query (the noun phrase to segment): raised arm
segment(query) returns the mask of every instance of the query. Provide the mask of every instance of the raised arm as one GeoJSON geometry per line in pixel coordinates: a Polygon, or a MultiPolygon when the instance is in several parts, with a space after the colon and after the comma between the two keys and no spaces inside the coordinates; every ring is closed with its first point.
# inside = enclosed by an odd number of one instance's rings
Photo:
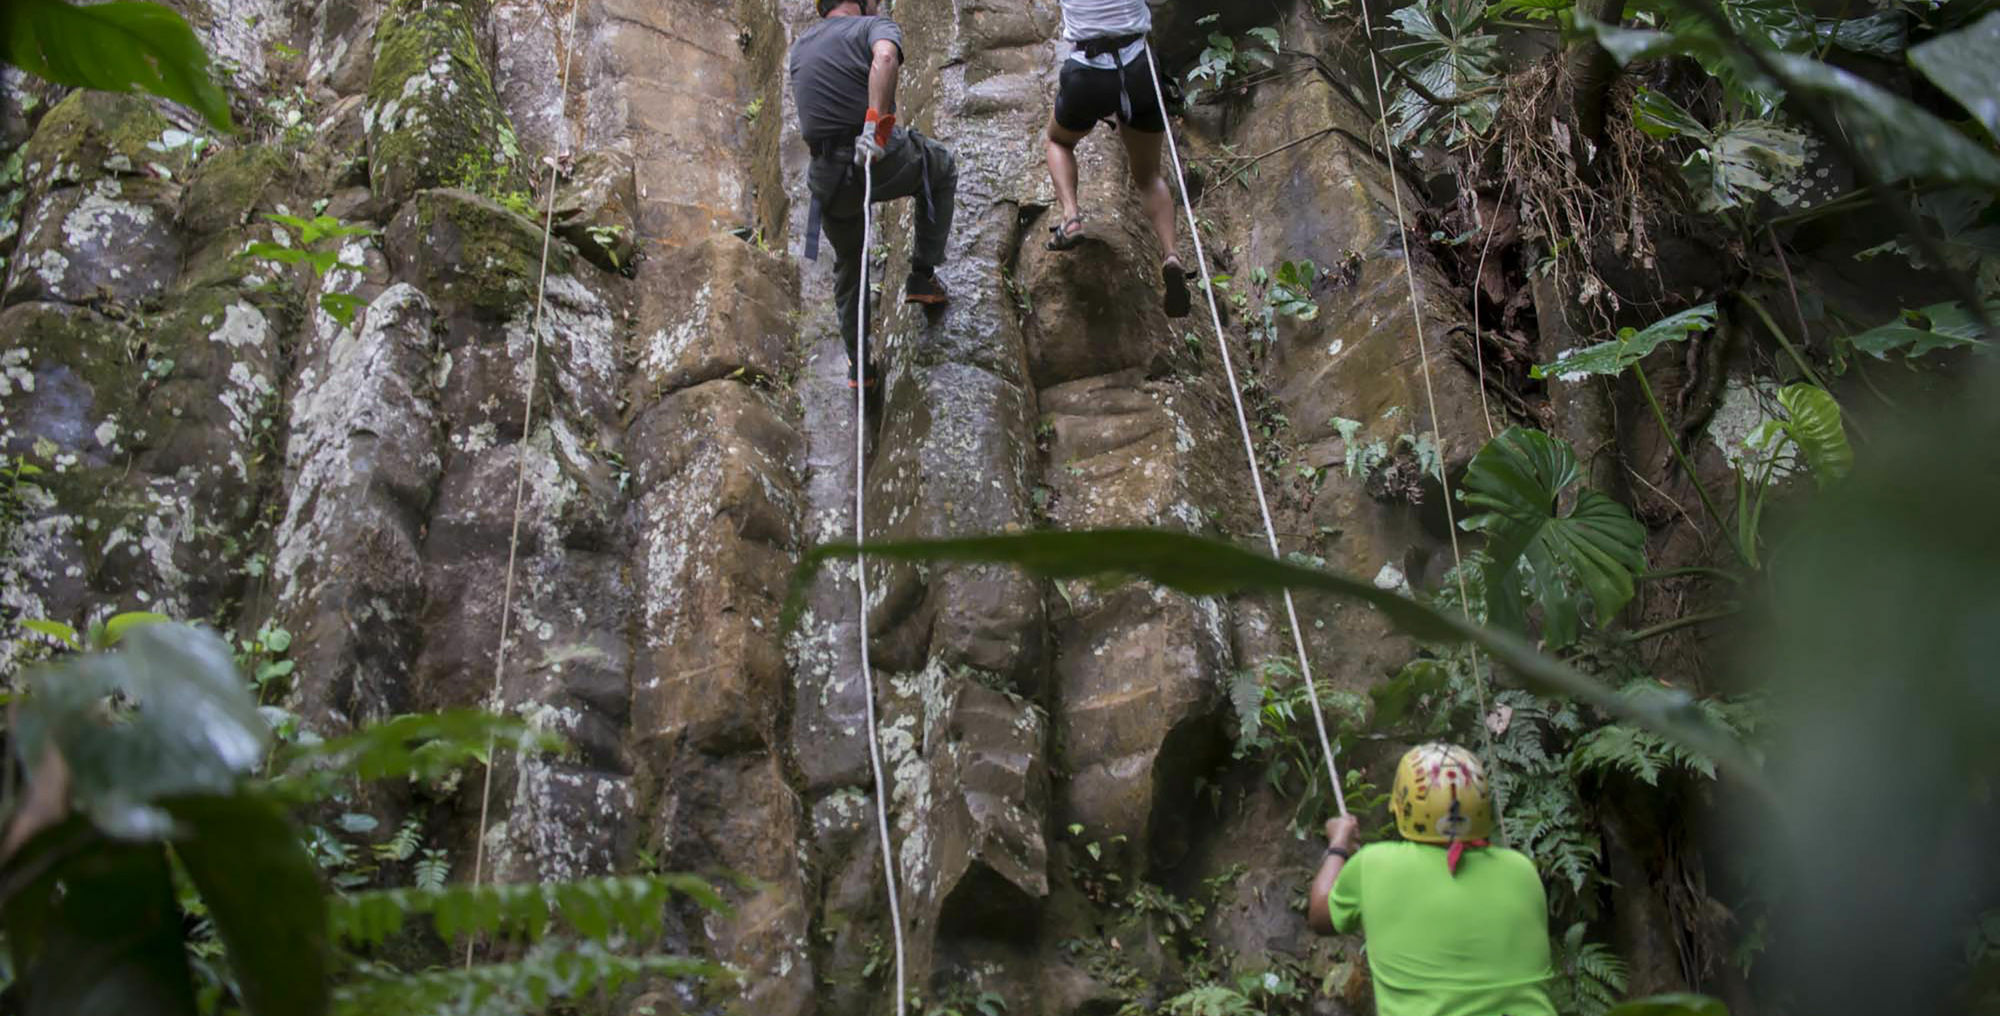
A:
{"type": "Polygon", "coordinates": [[[1326,829],[1329,843],[1329,849],[1314,880],[1308,902],[1308,925],[1315,933],[1331,935],[1335,933],[1330,912],[1329,899],[1334,885],[1348,858],[1334,850],[1344,850],[1350,855],[1358,846],[1358,820],[1351,816],[1343,816],[1328,821],[1326,829]]]}
{"type": "Polygon", "coordinates": [[[868,90],[870,108],[883,114],[895,113],[895,97],[902,57],[900,49],[896,42],[886,39],[874,42],[868,90]]]}

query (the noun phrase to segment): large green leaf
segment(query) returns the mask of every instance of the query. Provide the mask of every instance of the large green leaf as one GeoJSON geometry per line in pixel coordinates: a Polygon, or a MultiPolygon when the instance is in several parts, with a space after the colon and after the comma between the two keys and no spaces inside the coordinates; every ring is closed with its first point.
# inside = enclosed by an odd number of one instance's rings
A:
{"type": "Polygon", "coordinates": [[[2000,11],[1994,11],[1973,25],[1909,48],[1908,60],[1935,85],[1963,105],[1995,139],[2000,139],[2000,59],[2000,11]]]}
{"type": "Polygon", "coordinates": [[[193,882],[224,945],[247,1010],[253,1016],[319,1016],[329,1009],[326,907],[314,862],[283,812],[271,800],[247,792],[231,795],[180,798],[164,803],[178,825],[173,846],[193,882]]]}
{"type": "Polygon", "coordinates": [[[4,917],[17,980],[9,992],[17,997],[21,1016],[78,1016],[82,1014],[118,1014],[122,1016],[194,1016],[195,998],[182,935],[182,915],[176,903],[167,859],[159,845],[109,842],[80,818],[44,830],[11,859],[3,871],[10,886],[18,877],[25,882],[6,899],[4,917]]]}
{"type": "Polygon", "coordinates": [[[1780,390],[1778,398],[1787,415],[1785,430],[1798,446],[1820,486],[1824,487],[1843,479],[1851,472],[1854,456],[1843,427],[1840,406],[1825,389],[1809,384],[1795,384],[1780,390]]]}
{"type": "MultiPolygon", "coordinates": [[[[1895,320],[1846,338],[1844,342],[1860,351],[1884,360],[1890,352],[1901,349],[1906,357],[1913,359],[1937,349],[1981,345],[1982,328],[1979,321],[1961,302],[1949,302],[1901,312],[1895,320]]],[[[1988,313],[2000,318],[2000,304],[1994,304],[1988,313]]]]}
{"type": "Polygon", "coordinates": [[[232,130],[227,97],[210,77],[208,56],[186,22],[175,11],[156,3],[123,1],[79,6],[56,0],[8,0],[0,9],[0,57],[24,70],[58,84],[116,92],[144,91],[187,105],[219,130],[232,130]]]}
{"type": "Polygon", "coordinates": [[[1605,1016],[1729,1016],[1728,1007],[1719,1000],[1706,996],[1682,993],[1657,995],[1620,1004],[1609,1011],[1605,1016]]]}
{"type": "Polygon", "coordinates": [[[74,656],[39,669],[30,678],[31,693],[16,719],[14,747],[31,780],[46,748],[53,745],[68,765],[74,804],[108,834],[128,838],[155,838],[164,834],[171,822],[155,803],[164,798],[200,794],[228,794],[263,758],[269,732],[237,671],[228,645],[212,633],[181,624],[153,624],[129,628],[120,651],[74,656]]]}
{"type": "Polygon", "coordinates": [[[1694,333],[1713,328],[1716,320],[1716,305],[1711,302],[1684,310],[1636,331],[1630,328],[1621,329],[1616,338],[1592,346],[1563,351],[1554,362],[1533,367],[1530,374],[1536,378],[1554,377],[1566,382],[1578,381],[1593,375],[1616,375],[1638,362],[1663,343],[1682,340],[1694,333]]]}
{"type": "Polygon", "coordinates": [[[1846,71],[1801,55],[1769,53],[1791,91],[1820,98],[1834,110],[1851,144],[1886,178],[1967,184],[2000,189],[2000,158],[1925,110],[1846,71]]]}
{"type": "Polygon", "coordinates": [[[1461,528],[1485,532],[1491,540],[1486,578],[1489,617],[1497,624],[1522,632],[1526,627],[1520,564],[1525,561],[1533,599],[1543,608],[1544,636],[1553,647],[1573,643],[1580,629],[1580,612],[1570,588],[1573,581],[1589,593],[1600,624],[1611,619],[1633,597],[1633,575],[1644,569],[1644,530],[1619,503],[1597,491],[1582,489],[1568,515],[1557,515],[1557,499],[1579,479],[1578,463],[1570,446],[1539,431],[1515,426],[1488,443],[1471,462],[1463,482],[1463,501],[1486,512],[1463,519],[1461,528]]]}
{"type": "Polygon", "coordinates": [[[1537,650],[1512,632],[1480,626],[1352,576],[1290,564],[1225,543],[1182,533],[1137,528],[1066,532],[1041,532],[956,539],[869,544],[865,549],[849,544],[820,545],[807,552],[796,571],[784,613],[785,627],[795,626],[803,610],[805,589],[830,560],[860,557],[923,562],[1010,563],[1047,578],[1080,578],[1113,575],[1141,578],[1196,596],[1291,588],[1330,593],[1371,604],[1407,635],[1448,645],[1469,642],[1487,651],[1529,687],[1550,694],[1569,695],[1699,750],[1754,788],[1764,785],[1760,770],[1740,745],[1724,735],[1687,700],[1663,696],[1641,701],[1620,694],[1537,650]]]}

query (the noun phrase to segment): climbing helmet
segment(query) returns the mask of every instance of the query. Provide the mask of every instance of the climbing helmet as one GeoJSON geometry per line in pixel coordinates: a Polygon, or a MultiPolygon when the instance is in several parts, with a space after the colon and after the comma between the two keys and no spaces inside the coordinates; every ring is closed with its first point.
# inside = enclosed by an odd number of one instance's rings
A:
{"type": "Polygon", "coordinates": [[[1436,844],[1487,839],[1493,824],[1488,780],[1479,761],[1471,751],[1456,745],[1434,742],[1415,746],[1402,756],[1396,772],[1390,801],[1400,835],[1406,840],[1436,844]]]}

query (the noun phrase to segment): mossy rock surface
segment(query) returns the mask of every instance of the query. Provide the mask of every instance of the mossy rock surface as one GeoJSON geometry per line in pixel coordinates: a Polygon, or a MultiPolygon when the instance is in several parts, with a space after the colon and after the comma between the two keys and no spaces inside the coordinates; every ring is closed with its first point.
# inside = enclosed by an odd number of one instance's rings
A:
{"type": "Polygon", "coordinates": [[[180,132],[146,99],[135,95],[78,89],[48,111],[25,147],[24,174],[31,187],[41,191],[106,177],[141,173],[154,164],[177,176],[185,172],[193,156],[192,136],[180,132]]]}
{"type": "Polygon", "coordinates": [[[464,5],[438,0],[400,0],[377,29],[375,61],[364,120],[368,138],[370,180],[377,193],[398,202],[420,189],[455,187],[493,196],[525,192],[525,180],[518,166],[520,155],[513,131],[501,109],[474,34],[472,13],[464,5]]]}
{"type": "MultiPolygon", "coordinates": [[[[533,306],[544,239],[539,225],[479,194],[453,188],[423,191],[409,201],[387,231],[387,250],[398,275],[415,283],[442,308],[490,319],[517,317],[533,306]]],[[[556,276],[570,271],[572,256],[563,244],[551,246],[549,272],[556,276]]]]}
{"type": "Polygon", "coordinates": [[[192,171],[187,188],[181,221],[190,232],[199,236],[210,236],[247,223],[254,211],[272,206],[269,197],[283,185],[290,167],[284,154],[271,145],[251,145],[223,150],[205,160],[192,171]]]}

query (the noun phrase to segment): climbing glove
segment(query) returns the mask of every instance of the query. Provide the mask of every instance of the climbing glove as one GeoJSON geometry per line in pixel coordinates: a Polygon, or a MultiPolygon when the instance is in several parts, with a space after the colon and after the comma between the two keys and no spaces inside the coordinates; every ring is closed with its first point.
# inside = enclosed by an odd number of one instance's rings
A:
{"type": "Polygon", "coordinates": [[[884,114],[872,108],[867,111],[864,129],[857,138],[854,147],[854,157],[857,165],[874,162],[882,157],[891,137],[895,122],[895,114],[884,114]]]}

